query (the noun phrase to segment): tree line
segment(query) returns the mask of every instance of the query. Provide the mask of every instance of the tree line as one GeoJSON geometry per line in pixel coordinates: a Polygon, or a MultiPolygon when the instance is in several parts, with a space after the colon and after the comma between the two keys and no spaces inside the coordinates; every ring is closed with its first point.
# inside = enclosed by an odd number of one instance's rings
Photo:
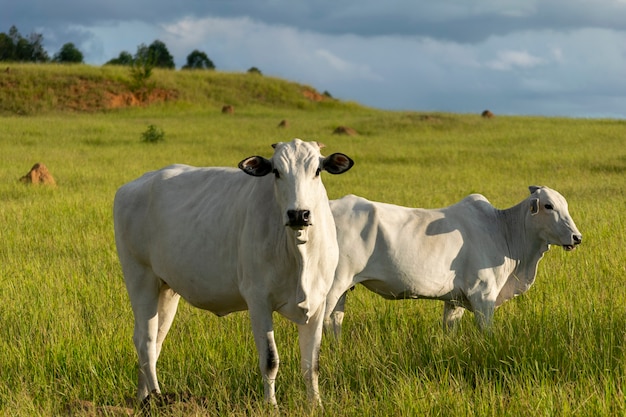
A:
{"type": "MultiPolygon", "coordinates": [[[[84,63],[83,53],[71,42],[64,44],[59,51],[50,58],[47,52],[43,47],[43,35],[34,32],[24,38],[15,26],[11,26],[8,33],[0,32],[0,61],[11,62],[27,62],[44,63],[48,62],[65,63],[84,63]]],[[[105,65],[139,66],[141,67],[175,69],[174,60],[167,47],[162,41],[156,40],[149,45],[140,44],[134,56],[126,51],[122,51],[119,56],[108,61],[105,65]]],[[[181,69],[204,69],[211,70],[215,69],[215,65],[204,52],[196,49],[187,56],[187,62],[181,69]]]]}

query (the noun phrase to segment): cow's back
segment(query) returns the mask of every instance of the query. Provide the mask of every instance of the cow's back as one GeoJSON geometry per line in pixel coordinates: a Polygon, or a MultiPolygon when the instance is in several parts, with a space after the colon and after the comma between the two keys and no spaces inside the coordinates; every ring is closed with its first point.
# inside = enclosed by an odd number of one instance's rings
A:
{"type": "MultiPolygon", "coordinates": [[[[435,210],[442,213],[445,219],[443,222],[445,228],[449,229],[458,230],[464,234],[464,239],[468,244],[472,244],[471,239],[481,243],[485,238],[493,238],[494,233],[498,230],[497,211],[483,195],[479,194],[471,194],[458,202],[448,207],[435,210]]],[[[434,233],[437,225],[432,224],[429,233],[434,233]]]]}
{"type": "Polygon", "coordinates": [[[336,224],[340,257],[333,287],[344,290],[355,284],[360,283],[386,298],[427,297],[440,288],[440,283],[435,285],[437,289],[427,288],[413,278],[423,274],[424,260],[428,261],[423,250],[431,250],[425,242],[427,226],[432,222],[442,218],[441,212],[434,210],[416,209],[372,201],[356,196],[350,195],[331,202],[331,208],[336,224]]]}
{"type": "Polygon", "coordinates": [[[473,251],[484,249],[485,236],[490,240],[493,226],[494,209],[484,197],[476,194],[467,197],[456,204],[442,209],[419,209],[369,201],[361,197],[347,196],[330,202],[336,224],[340,253],[340,260],[335,279],[340,281],[333,286],[341,287],[361,283],[371,290],[387,298],[447,298],[456,297],[457,273],[467,262],[471,262],[478,256],[473,251]],[[479,242],[475,247],[471,241],[479,242]],[[348,276],[352,280],[348,285],[348,276]]]}

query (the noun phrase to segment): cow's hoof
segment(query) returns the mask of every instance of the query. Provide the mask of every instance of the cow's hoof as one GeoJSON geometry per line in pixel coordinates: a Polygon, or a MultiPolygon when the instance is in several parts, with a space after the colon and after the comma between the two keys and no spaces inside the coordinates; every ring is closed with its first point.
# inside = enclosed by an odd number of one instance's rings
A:
{"type": "Polygon", "coordinates": [[[167,395],[161,393],[155,390],[154,390],[141,401],[140,408],[143,411],[148,411],[163,407],[171,403],[171,398],[167,395]]]}

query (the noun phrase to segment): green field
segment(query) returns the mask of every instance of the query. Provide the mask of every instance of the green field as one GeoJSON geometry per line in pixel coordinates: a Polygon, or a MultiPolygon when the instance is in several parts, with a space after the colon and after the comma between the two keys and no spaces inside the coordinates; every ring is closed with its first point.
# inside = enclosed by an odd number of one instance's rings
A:
{"type": "MultiPolygon", "coordinates": [[[[430,301],[387,301],[359,287],[348,296],[342,343],[335,346],[325,339],[321,351],[320,388],[327,416],[599,416],[626,415],[626,252],[622,242],[626,234],[626,121],[500,116],[488,120],[476,115],[381,111],[331,99],[315,102],[303,95],[306,86],[249,74],[155,72],[156,87],[172,92],[173,99],[137,107],[105,108],[106,94],[128,94],[125,69],[45,66],[16,66],[0,76],[0,416],[129,415],[136,387],[136,356],[132,342],[132,315],[113,241],[112,202],[116,188],[148,171],[173,163],[232,166],[251,154],[272,156],[270,144],[298,137],[325,143],[324,155],[340,151],[354,158],[355,166],[343,176],[322,176],[331,199],[350,193],[395,204],[429,208],[451,205],[474,191],[483,194],[498,208],[512,207],[527,196],[529,185],[548,185],[567,197],[570,212],[583,236],[583,244],[573,253],[553,247],[541,261],[536,282],[527,293],[496,310],[493,332],[485,336],[476,330],[471,313],[465,315],[457,332],[447,336],[441,329],[442,302],[430,301]],[[17,181],[36,162],[44,162],[57,181],[55,188],[28,186],[17,181]],[[143,143],[140,138],[150,124],[166,132],[163,143],[143,143]],[[338,125],[350,126],[359,133],[355,136],[332,135],[338,125]],[[223,104],[235,104],[235,115],[221,114],[223,104]],[[283,118],[290,122],[286,129],[276,127],[283,118]],[[80,79],[81,89],[71,87],[80,79]]],[[[164,415],[271,415],[263,400],[263,389],[247,312],[219,318],[181,302],[174,325],[166,339],[158,368],[162,389],[185,398],[160,413],[164,415]]],[[[281,360],[276,392],[283,416],[307,415],[305,386],[301,377],[296,327],[275,314],[277,342],[281,360]]]]}

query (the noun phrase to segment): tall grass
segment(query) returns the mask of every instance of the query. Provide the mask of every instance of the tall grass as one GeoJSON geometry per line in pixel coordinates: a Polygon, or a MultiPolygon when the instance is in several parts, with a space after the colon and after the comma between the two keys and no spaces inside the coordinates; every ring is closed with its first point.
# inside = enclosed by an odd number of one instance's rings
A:
{"type": "MultiPolygon", "coordinates": [[[[561,192],[570,202],[570,212],[584,236],[580,249],[567,253],[555,247],[541,260],[537,279],[530,291],[497,309],[493,334],[483,335],[476,330],[469,312],[454,335],[445,335],[441,329],[442,303],[431,301],[388,302],[360,287],[349,294],[342,344],[324,340],[321,356],[321,388],[327,416],[389,415],[550,416],[626,414],[624,401],[626,301],[624,235],[626,151],[623,146],[626,124],[620,121],[517,117],[498,117],[485,121],[478,116],[377,111],[350,105],[266,107],[259,102],[242,101],[234,116],[221,115],[219,108],[190,101],[104,113],[48,113],[27,117],[0,117],[0,415],[122,415],[136,388],[136,357],[132,343],[132,316],[114,246],[111,210],[115,189],[145,172],[172,163],[234,166],[249,154],[271,155],[270,143],[297,137],[326,143],[325,153],[345,152],[357,162],[345,175],[323,177],[331,199],[350,193],[402,205],[429,207],[449,206],[471,192],[482,192],[496,207],[507,208],[526,198],[529,184],[547,185],[561,192]],[[16,182],[36,161],[45,163],[59,184],[56,188],[32,187],[16,182]],[[166,140],[157,144],[141,143],[141,133],[152,124],[164,130],[166,140]],[[359,136],[333,136],[331,132],[339,124],[354,127],[359,136]],[[277,122],[289,118],[290,128],[278,129],[277,122]]],[[[247,312],[218,318],[182,303],[158,364],[160,381],[165,391],[191,394],[194,401],[180,403],[164,413],[198,415],[270,415],[262,400],[262,385],[247,312]]],[[[284,415],[307,415],[305,390],[300,374],[296,326],[276,315],[276,337],[281,357],[277,396],[284,415]]],[[[190,73],[183,83],[203,83],[190,73]]]]}

